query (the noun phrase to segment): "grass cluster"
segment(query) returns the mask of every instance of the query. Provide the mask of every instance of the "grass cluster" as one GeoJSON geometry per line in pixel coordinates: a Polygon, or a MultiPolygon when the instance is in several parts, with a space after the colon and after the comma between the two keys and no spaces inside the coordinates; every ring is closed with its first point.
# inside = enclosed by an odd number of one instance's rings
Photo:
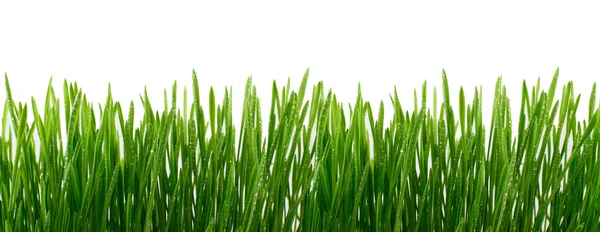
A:
{"type": "Polygon", "coordinates": [[[171,99],[165,94],[165,111],[155,111],[146,94],[141,95],[142,121],[135,123],[133,102],[125,106],[112,98],[110,89],[104,105],[93,105],[76,84],[64,83],[64,97],[60,100],[50,84],[41,109],[34,98],[30,103],[14,103],[7,77],[0,146],[0,229],[4,231],[193,231],[508,231],[598,231],[600,223],[600,111],[596,101],[596,85],[592,89],[588,119],[579,120],[575,117],[581,102],[570,81],[557,96],[557,71],[547,92],[538,83],[531,88],[523,81],[518,117],[513,119],[506,89],[499,77],[496,87],[491,119],[482,118],[482,91],[479,87],[469,103],[462,89],[457,93],[450,93],[444,72],[440,103],[434,87],[433,107],[427,107],[427,85],[423,84],[421,96],[415,94],[413,111],[402,107],[396,92],[390,95],[392,119],[384,122],[384,103],[372,104],[363,100],[359,89],[355,104],[340,103],[331,91],[325,91],[322,82],[314,85],[311,96],[306,96],[308,69],[299,88],[293,91],[288,82],[282,89],[273,83],[270,109],[262,110],[251,77],[246,84],[241,122],[233,123],[231,89],[226,89],[219,105],[213,90],[208,93],[209,107],[201,106],[198,80],[193,73],[191,109],[184,89],[183,109],[177,107],[177,84],[173,85],[171,99]],[[451,96],[458,98],[458,106],[449,105],[451,96]]]}

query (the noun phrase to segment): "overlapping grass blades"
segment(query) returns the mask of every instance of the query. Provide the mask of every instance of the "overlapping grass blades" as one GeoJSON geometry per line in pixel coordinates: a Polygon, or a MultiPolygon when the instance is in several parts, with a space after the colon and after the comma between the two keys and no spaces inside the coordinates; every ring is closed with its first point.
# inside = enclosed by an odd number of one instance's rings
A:
{"type": "Polygon", "coordinates": [[[177,108],[177,84],[172,85],[172,99],[165,98],[165,111],[155,111],[146,93],[140,97],[144,112],[134,112],[134,102],[124,105],[113,100],[110,91],[105,103],[95,108],[76,84],[63,83],[64,98],[59,99],[51,84],[41,109],[33,98],[30,103],[15,103],[7,78],[0,144],[0,229],[4,231],[157,231],[477,231],[598,231],[600,223],[600,122],[600,112],[596,99],[596,85],[592,89],[588,118],[580,120],[575,117],[581,101],[570,82],[557,94],[557,71],[548,90],[543,90],[539,83],[531,88],[523,81],[518,118],[512,118],[509,97],[501,79],[497,82],[491,120],[482,118],[482,88],[476,89],[471,104],[463,92],[451,93],[444,72],[441,105],[434,87],[433,109],[427,107],[427,85],[423,85],[421,99],[415,95],[413,112],[404,109],[395,91],[390,97],[392,108],[385,111],[393,116],[391,121],[384,122],[384,103],[373,104],[363,101],[359,90],[355,103],[347,107],[320,83],[313,87],[312,94],[306,100],[308,69],[298,90],[294,92],[289,83],[281,88],[273,83],[270,109],[264,114],[251,78],[246,84],[241,122],[236,124],[232,118],[232,88],[226,89],[220,105],[212,89],[208,93],[209,105],[207,109],[200,105],[199,83],[194,72],[191,108],[188,108],[187,89],[183,97],[184,109],[177,108]],[[449,103],[456,96],[459,100],[458,109],[449,103]],[[144,115],[140,123],[134,122],[135,113],[144,115]]]}

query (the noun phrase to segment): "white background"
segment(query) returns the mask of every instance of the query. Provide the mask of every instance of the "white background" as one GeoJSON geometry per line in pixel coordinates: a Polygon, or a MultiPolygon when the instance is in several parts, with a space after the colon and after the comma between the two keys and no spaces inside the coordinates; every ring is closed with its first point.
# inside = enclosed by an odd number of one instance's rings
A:
{"type": "MultiPolygon", "coordinates": [[[[62,94],[62,80],[77,81],[91,101],[104,102],[109,81],[116,99],[125,102],[133,101],[139,105],[139,95],[146,85],[157,110],[162,108],[163,90],[177,80],[180,86],[191,86],[191,73],[194,68],[200,79],[203,102],[208,98],[207,86],[214,86],[220,99],[224,86],[233,85],[235,102],[234,113],[239,116],[246,78],[252,75],[265,105],[270,97],[272,80],[277,80],[280,86],[291,76],[295,89],[306,68],[310,67],[310,85],[322,80],[342,101],[353,102],[360,81],[366,100],[390,102],[388,95],[396,85],[406,109],[412,109],[412,88],[420,88],[423,81],[439,87],[442,69],[446,69],[456,99],[458,86],[464,85],[469,94],[475,86],[483,86],[486,113],[491,110],[493,89],[497,77],[502,75],[514,104],[520,99],[521,83],[525,78],[531,86],[540,76],[543,87],[547,87],[556,68],[561,68],[560,86],[570,80],[574,81],[576,91],[582,93],[581,115],[587,115],[587,102],[592,83],[600,78],[600,8],[595,4],[572,3],[568,4],[528,2],[506,2],[491,4],[475,2],[429,3],[327,3],[303,1],[296,3],[269,2],[192,4],[175,3],[87,3],[75,2],[19,3],[0,3],[0,71],[8,74],[16,100],[30,102],[30,96],[43,99],[50,76],[54,76],[54,87],[62,94]]],[[[0,87],[1,99],[5,99],[5,89],[0,87]]]]}

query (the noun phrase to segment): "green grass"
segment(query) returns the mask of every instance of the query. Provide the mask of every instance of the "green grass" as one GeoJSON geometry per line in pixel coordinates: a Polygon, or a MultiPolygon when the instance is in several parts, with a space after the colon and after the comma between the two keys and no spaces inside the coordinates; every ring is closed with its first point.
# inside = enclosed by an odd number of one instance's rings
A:
{"type": "Polygon", "coordinates": [[[220,105],[212,89],[201,96],[209,98],[209,106],[201,106],[198,80],[193,73],[192,100],[183,95],[184,108],[177,108],[177,84],[172,86],[172,98],[165,97],[165,110],[157,112],[146,94],[141,95],[142,112],[134,112],[134,103],[122,104],[111,97],[110,89],[105,104],[90,103],[77,84],[64,82],[62,100],[49,84],[45,102],[18,103],[13,101],[7,77],[0,144],[0,229],[4,231],[193,231],[547,231],[598,231],[600,223],[600,113],[594,84],[588,106],[583,104],[570,82],[557,94],[558,69],[548,89],[523,83],[518,117],[513,119],[508,96],[502,80],[498,79],[493,102],[482,102],[482,88],[477,89],[469,102],[463,91],[450,93],[445,72],[440,100],[434,87],[433,99],[426,99],[428,88],[424,83],[420,97],[415,93],[415,109],[410,111],[402,105],[396,92],[390,95],[392,108],[384,109],[384,102],[372,103],[364,101],[359,90],[354,104],[339,102],[334,94],[319,83],[313,86],[312,95],[307,94],[308,69],[299,88],[293,90],[289,83],[282,87],[273,83],[270,109],[262,109],[251,78],[246,84],[241,122],[232,121],[232,88],[226,89],[220,105]],[[491,118],[482,118],[483,104],[494,104],[491,118]],[[588,107],[589,113],[584,120],[576,118],[576,111],[588,107]],[[452,99],[458,98],[458,106],[449,104],[452,99]],[[134,121],[135,114],[143,115],[141,121],[134,121]],[[387,113],[391,120],[383,120],[387,113]]]}

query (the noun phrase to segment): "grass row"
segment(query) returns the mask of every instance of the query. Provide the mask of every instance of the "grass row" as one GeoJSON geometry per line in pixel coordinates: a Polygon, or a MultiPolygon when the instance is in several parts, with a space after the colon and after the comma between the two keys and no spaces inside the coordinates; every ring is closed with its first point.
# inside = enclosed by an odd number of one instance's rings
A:
{"type": "Polygon", "coordinates": [[[433,108],[427,108],[427,84],[423,85],[420,97],[415,94],[415,110],[404,109],[395,91],[390,96],[392,108],[385,112],[383,102],[372,104],[363,100],[359,89],[354,104],[342,103],[320,83],[313,86],[312,96],[307,96],[308,69],[298,89],[293,90],[289,83],[281,88],[273,83],[270,109],[260,109],[260,101],[251,78],[246,82],[241,123],[233,123],[231,88],[226,90],[219,105],[213,90],[208,93],[209,107],[201,106],[197,77],[193,74],[191,109],[184,89],[183,108],[177,108],[177,84],[172,86],[172,98],[165,97],[165,110],[158,111],[151,107],[148,94],[141,95],[142,112],[134,112],[134,102],[123,105],[111,97],[110,89],[105,104],[93,105],[75,83],[64,83],[62,100],[50,84],[44,102],[17,103],[13,101],[9,84],[6,77],[6,102],[3,112],[0,144],[0,229],[4,231],[167,231],[508,231],[598,231],[600,223],[600,122],[600,113],[594,84],[588,105],[589,115],[584,121],[576,118],[577,109],[584,107],[570,82],[557,94],[557,71],[547,91],[538,83],[531,88],[523,81],[518,118],[513,118],[506,89],[499,77],[496,87],[491,119],[482,118],[482,90],[477,88],[470,102],[461,87],[460,93],[450,93],[444,72],[441,102],[434,87],[433,108]],[[451,98],[459,97],[458,106],[449,105],[451,98]],[[140,122],[133,121],[135,113],[143,115],[140,122]],[[391,120],[384,121],[385,113],[393,115],[391,120]]]}

